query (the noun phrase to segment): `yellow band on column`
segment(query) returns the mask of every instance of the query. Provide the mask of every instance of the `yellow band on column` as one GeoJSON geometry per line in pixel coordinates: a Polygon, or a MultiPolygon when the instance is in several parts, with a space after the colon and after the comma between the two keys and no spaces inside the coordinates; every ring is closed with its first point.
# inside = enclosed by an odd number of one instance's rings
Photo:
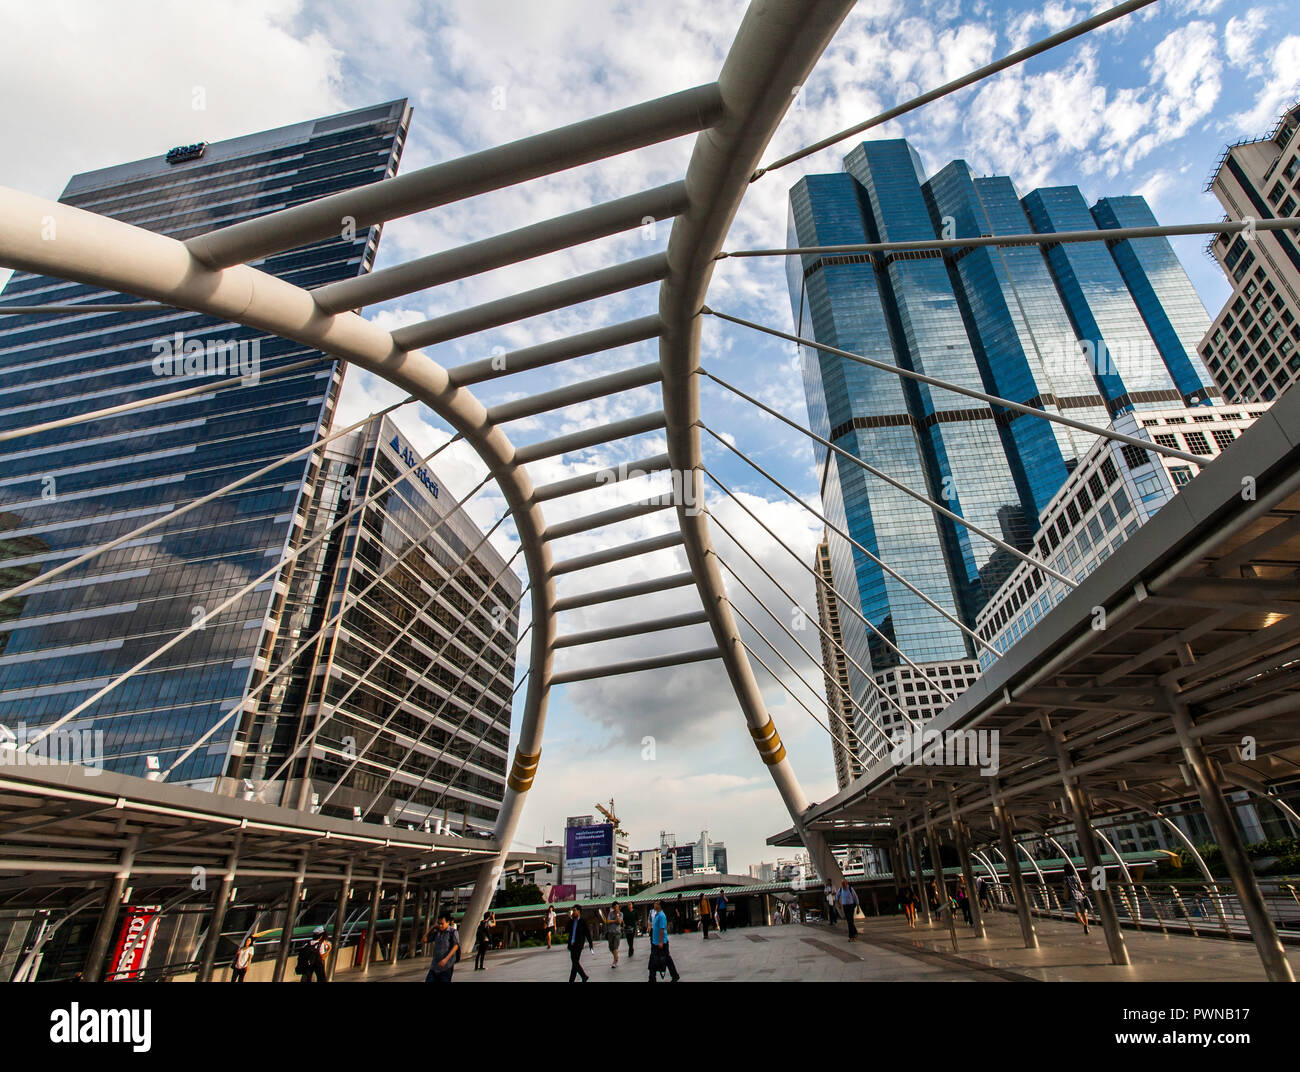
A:
{"type": "Polygon", "coordinates": [[[750,727],[750,731],[763,762],[767,765],[775,765],[783,761],[786,756],[786,751],[777,731],[773,720],[769,717],[768,722],[762,727],[758,729],[750,727]]]}
{"type": "Polygon", "coordinates": [[[527,792],[533,782],[540,758],[541,752],[533,754],[524,753],[517,747],[511,771],[507,779],[508,787],[519,793],[527,792]]]}

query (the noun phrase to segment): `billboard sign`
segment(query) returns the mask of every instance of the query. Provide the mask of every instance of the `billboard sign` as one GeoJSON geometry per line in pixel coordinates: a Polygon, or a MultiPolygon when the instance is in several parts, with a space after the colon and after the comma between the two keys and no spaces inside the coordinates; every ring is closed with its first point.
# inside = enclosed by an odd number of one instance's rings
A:
{"type": "Polygon", "coordinates": [[[129,906],[115,948],[106,979],[111,981],[135,980],[146,966],[161,912],[161,905],[129,906]]]}
{"type": "Polygon", "coordinates": [[[612,858],[614,851],[614,828],[612,823],[566,827],[566,862],[576,865],[594,858],[598,861],[612,858]]]}

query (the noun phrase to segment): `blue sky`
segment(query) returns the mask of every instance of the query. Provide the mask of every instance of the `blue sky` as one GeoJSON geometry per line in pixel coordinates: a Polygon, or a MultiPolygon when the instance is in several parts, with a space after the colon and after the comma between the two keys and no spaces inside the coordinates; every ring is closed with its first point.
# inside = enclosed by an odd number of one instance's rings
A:
{"type": "MultiPolygon", "coordinates": [[[[55,198],[71,174],[163,152],[174,145],[226,137],[407,96],[416,109],[403,172],[714,79],[745,8],[743,3],[477,2],[319,2],[235,0],[209,5],[0,1],[0,96],[8,102],[0,184],[55,198]]],[[[1216,220],[1223,210],[1202,187],[1225,143],[1264,134],[1300,89],[1300,45],[1294,0],[1257,4],[1211,0],[1162,0],[1121,23],[873,132],[872,137],[908,137],[931,172],[960,156],[979,174],[1009,174],[1023,195],[1039,185],[1079,184],[1088,198],[1143,192],[1163,223],[1216,220]]],[[[635,847],[654,844],[661,828],[692,839],[704,828],[731,846],[732,871],[778,853],[761,842],[789,821],[750,743],[718,663],[558,689],[550,705],[544,757],[520,832],[522,845],[557,838],[564,819],[614,795],[635,847]]],[[[866,0],[848,18],[777,134],[769,159],[849,125],[1090,14],[1087,4],[866,0]]],[[[380,267],[678,179],[693,143],[686,138],[390,224],[381,247],[380,267]]],[[[662,249],[670,229],[662,223],[366,311],[391,328],[662,249]]],[[[710,321],[704,333],[704,363],[805,425],[807,417],[791,347],[710,321]]],[[[654,311],[658,292],[649,287],[428,351],[450,365],[654,311]]],[[[797,491],[815,501],[811,451],[798,434],[707,387],[703,414],[797,491]]],[[[751,187],[728,242],[730,248],[784,245],[787,189],[801,174],[837,169],[851,141],[768,176],[751,187]]],[[[781,262],[751,260],[722,263],[708,298],[715,307],[790,330],[789,305],[781,262]]],[[[834,790],[828,739],[803,710],[755,668],[809,798],[822,800],[834,790]]],[[[706,445],[707,461],[808,561],[821,526],[724,451],[706,445]]],[[[656,347],[645,344],[483,386],[486,404],[655,359],[656,347]]],[[[658,407],[655,392],[646,389],[507,427],[512,440],[523,443],[658,407]]],[[[720,503],[716,510],[809,610],[814,606],[806,573],[734,508],[720,503]]],[[[538,467],[538,482],[656,453],[661,440],[650,436],[538,467]]],[[[690,608],[690,590],[565,617],[561,631],[690,608]]],[[[563,665],[703,646],[708,632],[701,629],[613,644],[559,661],[563,665]]],[[[1229,290],[1198,238],[1175,246],[1206,305],[1215,312],[1229,290]]],[[[380,380],[351,372],[341,417],[352,420],[396,397],[380,380]]],[[[590,587],[680,569],[672,552],[583,578],[590,587]]],[[[453,447],[436,467],[451,489],[468,490],[483,472],[474,457],[453,447]]],[[[428,450],[445,435],[434,417],[409,409],[401,423],[428,450]]],[[[789,624],[793,608],[750,568],[745,576],[789,624]]],[[[664,532],[668,515],[623,526],[619,538],[664,532]]],[[[486,494],[474,503],[475,519],[489,524],[504,505],[486,494]]],[[[787,643],[782,649],[814,684],[817,669],[787,643]]],[[[576,537],[561,549],[567,557],[602,545],[576,537]]],[[[584,496],[581,507],[546,511],[555,520],[600,506],[584,496]]],[[[611,501],[647,492],[635,484],[607,491],[611,501]]],[[[735,602],[758,623],[763,615],[739,592],[735,602]]],[[[817,699],[787,674],[787,683],[817,710],[817,699]]]]}

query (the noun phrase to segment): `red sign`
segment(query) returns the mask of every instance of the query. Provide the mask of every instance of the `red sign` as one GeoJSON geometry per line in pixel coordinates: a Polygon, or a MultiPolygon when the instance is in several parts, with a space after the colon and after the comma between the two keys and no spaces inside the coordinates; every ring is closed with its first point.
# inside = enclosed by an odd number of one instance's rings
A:
{"type": "Polygon", "coordinates": [[[106,977],[107,982],[136,979],[146,966],[160,916],[161,905],[128,906],[123,924],[106,977]]]}
{"type": "Polygon", "coordinates": [[[548,899],[549,903],[553,903],[562,901],[575,899],[577,892],[577,886],[572,884],[556,884],[551,887],[548,899]]]}

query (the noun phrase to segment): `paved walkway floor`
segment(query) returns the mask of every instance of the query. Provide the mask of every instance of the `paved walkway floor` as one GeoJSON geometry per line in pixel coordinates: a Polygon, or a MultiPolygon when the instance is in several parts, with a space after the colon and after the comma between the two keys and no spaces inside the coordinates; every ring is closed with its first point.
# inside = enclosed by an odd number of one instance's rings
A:
{"type": "MultiPolygon", "coordinates": [[[[900,916],[860,920],[858,941],[848,943],[844,923],[742,928],[704,942],[697,933],[672,937],[669,948],[683,981],[759,981],[864,982],[925,981],[996,982],[1019,981],[1263,981],[1263,969],[1253,943],[1124,931],[1132,964],[1123,968],[1111,964],[1104,935],[1098,924],[1086,938],[1077,924],[1035,919],[1040,948],[1024,950],[1015,916],[997,913],[988,923],[989,938],[976,940],[969,928],[958,926],[958,950],[954,954],[947,924],[909,930],[900,916]]],[[[468,954],[456,968],[456,982],[510,982],[567,981],[570,958],[559,944],[553,949],[506,950],[489,953],[486,970],[475,972],[468,954]]],[[[594,982],[646,982],[647,940],[637,939],[634,957],[629,961],[623,944],[618,969],[612,969],[608,948],[602,943],[583,953],[582,964],[594,982]]],[[[420,981],[428,968],[426,958],[373,967],[366,981],[420,981]]],[[[1290,950],[1290,960],[1300,976],[1300,952],[1290,950]]],[[[337,976],[340,982],[358,977],[350,972],[337,976]]]]}

